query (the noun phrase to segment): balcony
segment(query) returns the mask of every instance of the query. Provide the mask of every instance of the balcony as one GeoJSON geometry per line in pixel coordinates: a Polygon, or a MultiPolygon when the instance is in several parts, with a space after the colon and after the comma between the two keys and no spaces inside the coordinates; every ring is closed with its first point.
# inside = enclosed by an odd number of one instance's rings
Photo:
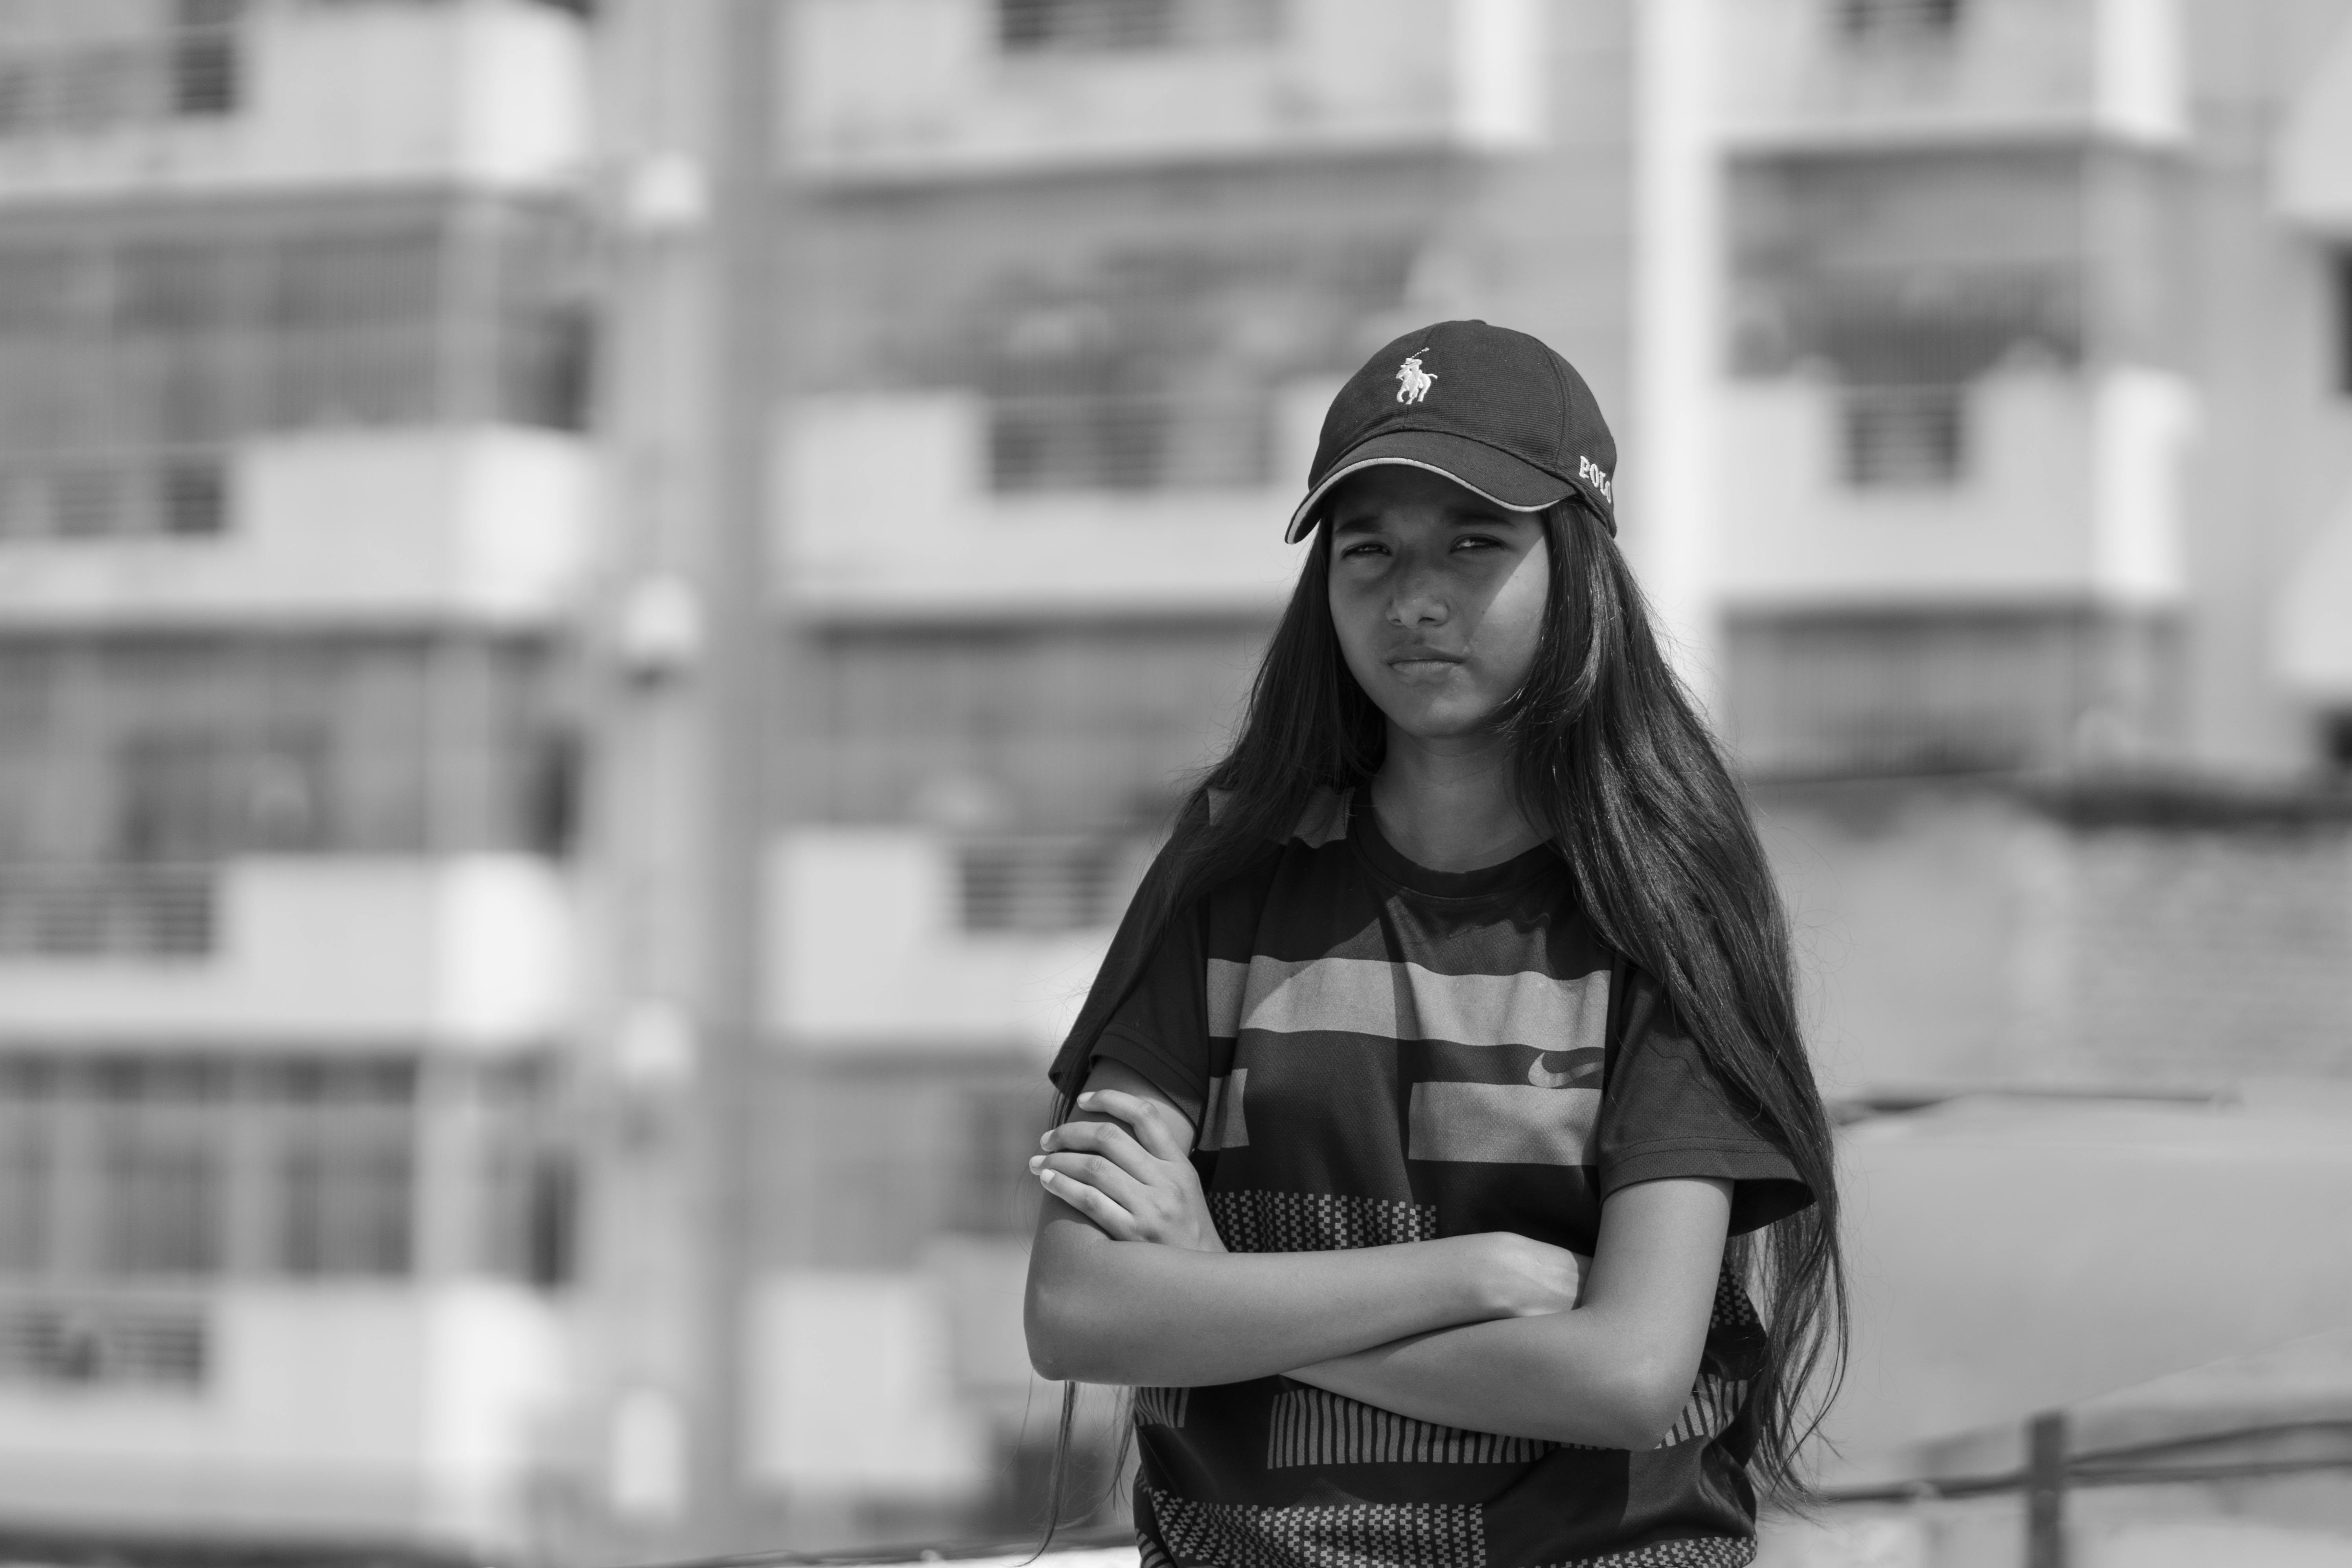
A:
{"type": "Polygon", "coordinates": [[[800,0],[793,12],[788,158],[810,174],[845,181],[972,176],[1041,169],[1391,150],[1514,148],[1542,138],[1542,6],[1534,0],[1125,0],[1081,6],[1064,0],[800,0]]]}
{"type": "Polygon", "coordinates": [[[772,985],[767,1014],[772,1029],[795,1047],[817,1051],[894,1050],[1049,1053],[1075,1015],[1145,862],[1140,846],[1120,839],[1040,838],[961,841],[924,828],[837,828],[798,829],[775,844],[769,863],[772,952],[764,967],[772,985]]]}
{"type": "Polygon", "coordinates": [[[178,1044],[312,1047],[346,1040],[369,1048],[418,1041],[461,1049],[542,1043],[568,1021],[572,925],[570,896],[552,865],[520,856],[481,855],[434,860],[275,858],[232,860],[210,868],[0,867],[0,1011],[10,1037],[46,1045],[131,1038],[178,1044]]]}
{"type": "Polygon", "coordinates": [[[2139,142],[2174,143],[2187,133],[2181,25],[2175,0],[2108,4],[2096,0],[1717,0],[1714,29],[1722,45],[1717,68],[1726,134],[1735,144],[1776,149],[2096,136],[2139,142]]]}
{"type": "Polygon", "coordinates": [[[1804,375],[1727,382],[1722,392],[1723,450],[1717,578],[1726,603],[1742,611],[1812,607],[2096,603],[2125,609],[2172,604],[2183,591],[2179,541],[2184,459],[2196,421],[2194,393],[2176,376],[2123,366],[2081,376],[2058,370],[2003,370],[1946,387],[1869,387],[1804,375]]]}
{"type": "Polygon", "coordinates": [[[70,32],[37,44],[0,41],[0,189],[16,200],[170,191],[205,192],[294,185],[435,182],[525,186],[563,178],[579,167],[587,149],[587,47],[583,25],[561,8],[528,0],[372,0],[328,5],[250,0],[240,21],[147,35],[70,32]]]}
{"type": "Polygon", "coordinates": [[[115,622],[230,623],[454,620],[532,626],[565,610],[584,568],[591,522],[593,456],[580,439],[518,427],[268,436],[221,448],[0,458],[0,615],[17,626],[115,622]]]}
{"type": "Polygon", "coordinates": [[[1303,383],[1224,402],[991,398],[957,389],[804,399],[789,416],[780,443],[777,585],[803,612],[823,618],[1271,613],[1289,593],[1301,553],[1282,542],[1283,525],[1301,492],[1329,385],[1303,383]]]}
{"type": "Polygon", "coordinates": [[[520,1538],[531,1433],[559,1392],[564,1344],[558,1310],[523,1288],[477,1281],[433,1286],[238,1284],[208,1291],[62,1293],[24,1286],[0,1297],[0,1510],[34,1527],[219,1531],[304,1539],[348,1537],[509,1543],[520,1538]]]}

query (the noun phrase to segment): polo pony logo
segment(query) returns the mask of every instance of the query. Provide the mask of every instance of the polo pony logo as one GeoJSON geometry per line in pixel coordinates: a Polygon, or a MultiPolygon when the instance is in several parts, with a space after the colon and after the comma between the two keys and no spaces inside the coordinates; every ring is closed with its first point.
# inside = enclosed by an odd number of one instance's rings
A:
{"type": "Polygon", "coordinates": [[[1402,404],[1418,404],[1425,398],[1437,376],[1423,368],[1420,354],[1428,351],[1424,349],[1406,358],[1395,374],[1401,385],[1395,400],[1402,404]]]}

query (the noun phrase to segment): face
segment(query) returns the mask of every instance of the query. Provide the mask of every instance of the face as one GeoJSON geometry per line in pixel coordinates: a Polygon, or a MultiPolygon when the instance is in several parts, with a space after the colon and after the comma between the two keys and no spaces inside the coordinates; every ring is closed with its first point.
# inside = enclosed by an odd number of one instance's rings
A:
{"type": "Polygon", "coordinates": [[[1541,516],[1507,510],[1431,472],[1402,466],[1381,466],[1353,476],[1333,490],[1328,525],[1333,530],[1328,597],[1347,668],[1396,730],[1428,742],[1464,742],[1490,739],[1507,700],[1519,689],[1532,666],[1549,594],[1548,548],[1541,516]]]}

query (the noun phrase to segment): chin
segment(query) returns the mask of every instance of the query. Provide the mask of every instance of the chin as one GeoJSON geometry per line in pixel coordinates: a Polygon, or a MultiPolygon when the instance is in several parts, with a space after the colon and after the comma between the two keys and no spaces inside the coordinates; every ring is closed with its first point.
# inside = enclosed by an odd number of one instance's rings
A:
{"type": "Polygon", "coordinates": [[[1499,705],[1480,705],[1466,710],[1451,704],[1416,710],[1401,703],[1396,709],[1385,710],[1393,726],[1417,740],[1430,742],[1470,739],[1493,733],[1496,728],[1499,705]]]}

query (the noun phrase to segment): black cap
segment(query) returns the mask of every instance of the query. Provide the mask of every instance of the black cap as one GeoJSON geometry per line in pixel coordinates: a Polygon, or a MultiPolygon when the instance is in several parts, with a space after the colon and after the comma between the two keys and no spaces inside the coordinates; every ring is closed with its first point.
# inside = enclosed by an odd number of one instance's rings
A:
{"type": "Polygon", "coordinates": [[[1351,473],[1375,465],[1404,465],[1436,472],[1509,510],[1538,512],[1580,494],[1614,534],[1612,480],[1616,454],[1613,441],[1588,385],[1568,362],[1535,337],[1477,321],[1451,321],[1404,334],[1374,354],[1342,387],[1327,414],[1308,480],[1309,491],[1291,518],[1286,538],[1295,543],[1310,530],[1328,489],[1351,473]]]}

